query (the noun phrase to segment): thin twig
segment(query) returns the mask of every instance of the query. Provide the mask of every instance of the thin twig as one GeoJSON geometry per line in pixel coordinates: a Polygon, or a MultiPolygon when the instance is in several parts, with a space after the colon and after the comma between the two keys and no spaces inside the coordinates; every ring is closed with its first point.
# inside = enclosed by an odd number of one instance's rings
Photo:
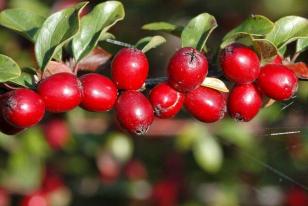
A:
{"type": "Polygon", "coordinates": [[[116,45],[124,47],[132,48],[136,46],[134,46],[128,43],[123,42],[116,40],[110,39],[106,39],[106,42],[116,45]]]}
{"type": "Polygon", "coordinates": [[[295,63],[296,59],[298,58],[301,53],[300,52],[296,52],[293,56],[291,60],[292,63],[295,63]]]}

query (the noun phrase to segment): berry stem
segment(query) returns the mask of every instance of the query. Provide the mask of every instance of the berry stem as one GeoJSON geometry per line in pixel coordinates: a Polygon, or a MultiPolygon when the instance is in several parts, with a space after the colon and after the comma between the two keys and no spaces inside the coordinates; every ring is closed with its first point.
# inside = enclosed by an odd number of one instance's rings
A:
{"type": "Polygon", "coordinates": [[[119,46],[131,48],[132,48],[136,47],[128,43],[123,42],[116,40],[110,39],[106,39],[106,42],[119,46]]]}
{"type": "Polygon", "coordinates": [[[298,58],[301,53],[300,52],[296,52],[293,56],[291,60],[292,63],[295,63],[296,59],[298,58]]]}

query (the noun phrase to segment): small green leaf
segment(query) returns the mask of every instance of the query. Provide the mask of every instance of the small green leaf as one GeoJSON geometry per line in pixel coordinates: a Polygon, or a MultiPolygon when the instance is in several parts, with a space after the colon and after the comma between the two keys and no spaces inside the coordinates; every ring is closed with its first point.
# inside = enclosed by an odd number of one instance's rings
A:
{"type": "Polygon", "coordinates": [[[163,31],[169,33],[171,33],[175,35],[180,37],[183,30],[183,28],[182,26],[178,26],[167,22],[154,22],[143,25],[142,28],[143,30],[158,31],[163,31]]]}
{"type": "Polygon", "coordinates": [[[82,18],[81,23],[81,28],[78,34],[73,38],[71,47],[75,60],[78,62],[84,57],[91,52],[92,49],[95,48],[98,42],[105,32],[116,23],[124,18],[125,15],[124,8],[121,2],[117,1],[106,1],[108,2],[101,3],[94,7],[94,9],[88,14],[82,18]]]}
{"type": "Polygon", "coordinates": [[[142,26],[142,29],[146,30],[157,31],[169,31],[167,32],[174,31],[177,27],[177,26],[173,24],[166,22],[152,22],[154,23],[149,23],[142,26]]]}
{"type": "Polygon", "coordinates": [[[55,58],[55,60],[60,62],[61,60],[62,62],[63,53],[62,48],[58,50],[53,57],[54,60],[55,58]]]}
{"type": "Polygon", "coordinates": [[[34,88],[35,84],[34,75],[36,75],[36,73],[34,69],[32,68],[23,68],[22,71],[21,75],[18,77],[9,81],[10,82],[15,84],[21,86],[29,88],[34,88]]]}
{"type": "Polygon", "coordinates": [[[99,41],[105,41],[107,39],[115,39],[115,36],[111,33],[107,32],[103,32],[105,33],[102,33],[99,39],[99,41]]]}
{"type": "Polygon", "coordinates": [[[308,36],[304,38],[302,38],[297,40],[296,48],[296,52],[299,53],[306,51],[308,48],[308,36]]]}
{"type": "Polygon", "coordinates": [[[267,18],[263,16],[259,15],[254,15],[247,19],[238,26],[225,35],[224,40],[224,41],[231,37],[237,33],[246,33],[250,34],[254,36],[261,36],[265,35],[270,32],[273,28],[274,27],[274,23],[267,18]]]}
{"type": "Polygon", "coordinates": [[[209,36],[212,32],[217,26],[217,23],[215,17],[207,13],[202,13],[191,20],[184,29],[181,35],[182,47],[193,47],[199,50],[200,51],[204,49],[207,40],[209,36]]]}
{"type": "Polygon", "coordinates": [[[41,28],[38,35],[37,40],[35,44],[35,52],[37,61],[40,68],[44,70],[49,61],[56,55],[66,42],[67,42],[71,39],[78,33],[79,29],[79,15],[80,11],[84,8],[87,3],[83,2],[76,5],[76,6],[65,9],[55,13],[46,19],[41,28]]]}
{"type": "Polygon", "coordinates": [[[289,43],[303,37],[307,37],[308,35],[308,20],[302,17],[296,16],[288,16],[280,19],[275,22],[275,25],[273,29],[270,33],[266,35],[266,39],[273,43],[279,49],[289,43]]]}
{"type": "Polygon", "coordinates": [[[143,52],[145,53],[152,49],[153,48],[155,48],[162,44],[166,42],[166,39],[164,37],[160,36],[154,36],[150,37],[147,37],[143,38],[136,43],[136,47],[142,49],[143,52]]]}
{"type": "Polygon", "coordinates": [[[218,172],[222,165],[223,159],[223,155],[222,150],[218,142],[212,136],[208,135],[204,136],[204,133],[203,136],[198,138],[198,139],[193,146],[193,154],[196,161],[201,168],[210,173],[214,173],[218,172]]]}
{"type": "Polygon", "coordinates": [[[17,63],[14,60],[7,56],[3,55],[0,54],[0,82],[6,82],[10,80],[14,79],[20,76],[21,74],[21,70],[17,63]]]}
{"type": "Polygon", "coordinates": [[[44,17],[40,16],[33,12],[19,8],[15,9],[9,9],[5,10],[0,13],[0,24],[5,27],[19,32],[27,38],[33,42],[36,40],[39,29],[42,25],[45,19],[44,17]]]}

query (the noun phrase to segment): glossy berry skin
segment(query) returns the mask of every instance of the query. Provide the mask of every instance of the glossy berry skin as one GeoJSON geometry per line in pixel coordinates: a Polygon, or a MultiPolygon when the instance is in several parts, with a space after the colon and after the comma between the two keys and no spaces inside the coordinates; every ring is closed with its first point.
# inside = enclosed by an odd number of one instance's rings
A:
{"type": "Polygon", "coordinates": [[[126,91],[122,93],[118,99],[115,107],[116,111],[117,118],[121,125],[127,130],[132,133],[139,135],[145,134],[149,127],[152,123],[154,118],[153,108],[148,100],[142,93],[135,91],[126,91]]]}
{"type": "Polygon", "coordinates": [[[225,114],[226,110],[226,101],[224,95],[220,92],[216,90],[210,88],[204,87],[200,87],[188,93],[187,94],[185,100],[185,107],[194,117],[203,122],[210,123],[215,122],[223,118],[225,114]]]}
{"type": "Polygon", "coordinates": [[[5,134],[8,135],[13,135],[17,134],[25,129],[23,128],[18,128],[11,125],[3,118],[3,117],[1,113],[0,120],[0,132],[5,134]]]}
{"type": "Polygon", "coordinates": [[[207,58],[201,53],[195,49],[186,47],[179,50],[173,55],[169,62],[168,71],[168,83],[175,89],[180,92],[188,92],[199,87],[207,75],[208,71],[208,65],[207,58]]]}
{"type": "Polygon", "coordinates": [[[150,94],[149,99],[153,107],[155,115],[160,118],[170,118],[175,116],[180,110],[181,109],[185,99],[183,94],[177,91],[171,87],[166,83],[161,83],[156,86],[151,90],[150,94]]]}
{"type": "Polygon", "coordinates": [[[278,55],[277,54],[273,60],[272,60],[271,64],[282,64],[283,63],[283,59],[282,56],[278,55]]]}
{"type": "Polygon", "coordinates": [[[256,53],[250,48],[240,44],[235,43],[230,45],[223,49],[220,55],[220,65],[223,71],[225,76],[230,80],[234,82],[239,84],[250,83],[257,79],[259,75],[260,71],[260,62],[258,57],[256,53]]]}
{"type": "Polygon", "coordinates": [[[298,84],[298,80],[294,72],[290,70],[286,67],[282,65],[274,64],[268,64],[261,68],[261,72],[259,77],[257,81],[258,86],[264,94],[273,99],[278,101],[287,100],[291,98],[297,90],[298,84]]]}
{"type": "Polygon", "coordinates": [[[89,110],[87,111],[100,112],[111,110],[117,99],[117,89],[113,82],[108,78],[102,75],[93,73],[91,74],[87,74],[80,77],[80,80],[82,84],[83,92],[83,98],[80,106],[84,109],[89,110]]]}
{"type": "Polygon", "coordinates": [[[11,125],[18,128],[26,128],[31,127],[37,124],[43,117],[45,113],[45,106],[43,101],[41,97],[33,91],[29,89],[18,89],[6,93],[1,101],[3,102],[2,104],[1,113],[3,114],[3,118],[11,125]]]}
{"type": "Polygon", "coordinates": [[[228,111],[231,117],[239,121],[245,121],[245,122],[249,121],[255,117],[259,111],[262,105],[262,95],[255,85],[253,84],[245,84],[241,85],[234,86],[229,96],[228,101],[228,111]]]}
{"type": "Polygon", "coordinates": [[[123,48],[117,53],[112,62],[111,68],[112,78],[113,82],[114,82],[118,89],[129,90],[136,90],[140,89],[143,85],[147,77],[149,70],[149,64],[147,58],[143,52],[135,48],[123,48]]]}
{"type": "Polygon", "coordinates": [[[50,112],[60,113],[61,112],[66,112],[74,108],[79,105],[82,99],[81,83],[80,82],[75,75],[68,73],[58,73],[45,79],[41,81],[38,85],[37,91],[44,101],[46,106],[46,110],[50,112]]]}

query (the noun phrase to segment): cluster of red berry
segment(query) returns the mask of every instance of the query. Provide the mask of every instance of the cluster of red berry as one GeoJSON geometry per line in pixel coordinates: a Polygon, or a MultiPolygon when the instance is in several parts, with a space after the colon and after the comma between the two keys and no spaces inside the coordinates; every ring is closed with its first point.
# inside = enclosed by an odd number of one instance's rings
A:
{"type": "Polygon", "coordinates": [[[282,65],[282,60],[279,56],[270,64],[260,67],[260,62],[258,56],[252,49],[240,44],[231,44],[220,53],[220,64],[227,78],[236,83],[228,97],[224,93],[211,88],[200,86],[208,74],[208,63],[205,55],[193,48],[183,48],[177,51],[170,60],[168,68],[168,80],[157,85],[150,91],[149,100],[140,92],[146,81],[149,70],[149,64],[147,58],[143,52],[134,48],[125,48],[119,51],[112,61],[112,80],[102,75],[93,73],[84,75],[79,78],[70,73],[58,73],[40,81],[35,92],[29,89],[17,89],[1,95],[0,100],[1,107],[0,131],[7,134],[14,134],[24,129],[35,125],[43,118],[45,111],[58,113],[68,111],[80,105],[84,109],[94,112],[103,112],[112,109],[114,105],[117,117],[121,125],[130,132],[137,134],[144,134],[152,123],[155,115],[160,118],[170,118],[175,116],[183,106],[196,118],[207,123],[215,122],[223,118],[228,108],[231,117],[243,121],[249,121],[257,114],[262,105],[263,99],[263,94],[275,100],[286,100],[292,97],[297,88],[297,78],[293,71],[282,65]],[[118,90],[122,91],[118,98],[118,90]]]}
{"type": "Polygon", "coordinates": [[[296,91],[298,86],[298,80],[295,73],[282,64],[282,58],[278,55],[272,62],[261,67],[259,59],[255,52],[249,48],[239,44],[231,44],[222,51],[220,58],[220,63],[226,77],[230,80],[236,83],[231,92],[228,99],[228,111],[232,118],[243,121],[248,121],[255,117],[262,106],[264,95],[276,101],[281,101],[290,99],[296,91]]]}

